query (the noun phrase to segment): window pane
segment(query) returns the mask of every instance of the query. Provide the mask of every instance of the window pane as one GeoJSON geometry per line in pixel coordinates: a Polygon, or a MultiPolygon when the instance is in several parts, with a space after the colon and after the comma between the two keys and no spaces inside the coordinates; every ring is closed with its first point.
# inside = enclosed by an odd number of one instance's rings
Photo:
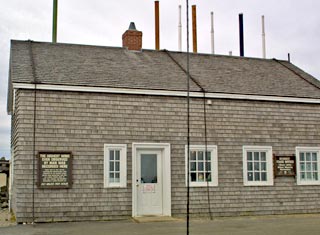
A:
{"type": "Polygon", "coordinates": [[[311,156],[310,152],[307,152],[306,155],[306,161],[311,161],[311,156]]]}
{"type": "Polygon", "coordinates": [[[317,163],[313,163],[313,171],[317,171],[318,170],[317,163]]]}
{"type": "Polygon", "coordinates": [[[115,171],[120,171],[120,162],[115,162],[115,171]]]}
{"type": "Polygon", "coordinates": [[[254,159],[255,161],[259,161],[259,152],[254,152],[254,159]]]}
{"type": "Polygon", "coordinates": [[[255,172],[254,175],[254,180],[256,181],[260,181],[260,173],[259,172],[255,172]]]}
{"type": "Polygon", "coordinates": [[[203,151],[199,151],[198,154],[198,160],[203,160],[204,158],[203,154],[205,153],[203,151]]]}
{"type": "Polygon", "coordinates": [[[120,160],[120,152],[121,151],[117,150],[115,152],[115,160],[120,160]]]}
{"type": "Polygon", "coordinates": [[[157,155],[155,154],[141,154],[141,183],[157,183],[157,155]]]}
{"type": "Polygon", "coordinates": [[[307,171],[311,171],[311,163],[307,163],[306,165],[306,169],[307,171]]]}
{"type": "Polygon", "coordinates": [[[247,165],[248,171],[253,171],[253,163],[252,162],[248,162],[247,165]]]}
{"type": "Polygon", "coordinates": [[[196,162],[191,162],[190,165],[190,171],[196,171],[196,162]]]}
{"type": "Polygon", "coordinates": [[[262,152],[260,153],[261,155],[261,161],[266,161],[266,152],[262,152]]]}
{"type": "Polygon", "coordinates": [[[312,161],[317,161],[317,154],[318,153],[314,152],[312,154],[312,161]]]}
{"type": "Polygon", "coordinates": [[[314,180],[318,180],[318,173],[314,172],[316,173],[313,173],[313,178],[314,180]]]}
{"type": "Polygon", "coordinates": [[[265,172],[261,173],[261,181],[267,181],[267,174],[268,173],[265,172]]]}
{"type": "Polygon", "coordinates": [[[207,151],[206,160],[209,161],[211,160],[211,152],[207,151]]]}
{"type": "Polygon", "coordinates": [[[114,160],[114,150],[110,150],[110,154],[109,152],[110,156],[110,160],[114,160]]]}
{"type": "Polygon", "coordinates": [[[253,174],[254,173],[250,172],[248,174],[248,181],[253,181],[253,174]]]}
{"type": "Polygon", "coordinates": [[[114,171],[114,163],[115,162],[111,161],[109,163],[109,169],[110,171],[114,171]]]}
{"type": "Polygon", "coordinates": [[[196,151],[191,151],[190,158],[192,160],[196,160],[196,151]]]}
{"type": "Polygon", "coordinates": [[[211,171],[211,162],[206,162],[206,171],[211,171]]]}
{"type": "Polygon", "coordinates": [[[198,162],[198,171],[203,171],[204,170],[204,166],[203,162],[198,162]]]}
{"type": "Polygon", "coordinates": [[[266,171],[266,162],[262,162],[261,165],[261,171],[266,171]]]}
{"type": "Polygon", "coordinates": [[[301,173],[301,180],[305,180],[305,173],[301,173]]]}
{"type": "Polygon", "coordinates": [[[196,173],[192,173],[190,174],[191,182],[196,182],[196,173]]]}
{"type": "Polygon", "coordinates": [[[114,182],[114,173],[110,173],[109,176],[109,182],[112,182],[110,183],[114,182]]]}
{"type": "Polygon", "coordinates": [[[304,153],[302,152],[300,152],[300,161],[304,161],[305,160],[304,153]]]}
{"type": "Polygon", "coordinates": [[[312,175],[311,172],[307,172],[307,179],[310,180],[312,179],[312,175]]]}
{"type": "Polygon", "coordinates": [[[211,182],[211,173],[206,173],[206,180],[209,182],[211,182]]]}
{"type": "Polygon", "coordinates": [[[198,173],[198,182],[203,182],[204,180],[204,174],[202,173],[198,173]]]}
{"type": "Polygon", "coordinates": [[[259,162],[255,162],[254,165],[254,169],[255,171],[259,171],[260,169],[260,168],[259,164],[260,166],[259,162]]]}
{"type": "Polygon", "coordinates": [[[114,182],[118,182],[116,183],[120,182],[120,173],[115,173],[115,178],[114,182]]]}
{"type": "Polygon", "coordinates": [[[252,161],[253,160],[252,156],[252,152],[247,152],[247,157],[248,161],[252,161]]]}
{"type": "Polygon", "coordinates": [[[305,164],[304,163],[300,163],[300,169],[301,171],[305,171],[305,164]]]}

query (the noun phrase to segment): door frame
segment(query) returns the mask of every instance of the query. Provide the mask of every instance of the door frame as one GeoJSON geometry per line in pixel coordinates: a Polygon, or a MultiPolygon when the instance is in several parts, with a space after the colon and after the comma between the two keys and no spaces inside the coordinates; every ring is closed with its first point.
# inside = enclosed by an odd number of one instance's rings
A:
{"type": "Polygon", "coordinates": [[[170,156],[171,151],[169,143],[132,143],[132,217],[137,217],[137,203],[138,205],[137,198],[136,175],[138,151],[145,150],[160,150],[162,159],[162,185],[163,187],[162,196],[163,204],[162,202],[163,210],[163,216],[171,216],[171,154],[170,156]]]}

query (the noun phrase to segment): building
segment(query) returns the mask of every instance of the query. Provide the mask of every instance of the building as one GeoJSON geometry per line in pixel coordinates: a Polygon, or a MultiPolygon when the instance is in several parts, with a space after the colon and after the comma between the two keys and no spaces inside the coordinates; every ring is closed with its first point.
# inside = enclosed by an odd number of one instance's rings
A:
{"type": "MultiPolygon", "coordinates": [[[[11,51],[8,102],[8,111],[12,118],[12,192],[10,204],[18,222],[44,221],[71,221],[121,219],[133,216],[159,215],[172,216],[185,216],[187,199],[187,150],[186,53],[163,51],[141,50],[142,33],[132,28],[123,35],[124,46],[120,48],[25,41],[11,41],[11,51]]],[[[320,175],[320,82],[311,76],[287,61],[202,54],[190,54],[190,207],[191,216],[225,216],[306,213],[319,213],[320,175]]]]}

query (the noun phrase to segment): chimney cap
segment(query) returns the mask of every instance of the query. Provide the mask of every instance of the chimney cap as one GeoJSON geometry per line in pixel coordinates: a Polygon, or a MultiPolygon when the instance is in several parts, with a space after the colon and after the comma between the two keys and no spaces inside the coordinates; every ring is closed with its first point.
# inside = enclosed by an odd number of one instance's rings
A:
{"type": "Polygon", "coordinates": [[[136,30],[135,23],[133,22],[131,22],[129,26],[129,29],[127,30],[136,30]]]}

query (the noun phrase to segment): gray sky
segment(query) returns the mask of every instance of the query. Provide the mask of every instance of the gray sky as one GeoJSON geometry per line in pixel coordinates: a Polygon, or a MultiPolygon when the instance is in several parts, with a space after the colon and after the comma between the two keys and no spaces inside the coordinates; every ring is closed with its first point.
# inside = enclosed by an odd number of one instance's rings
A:
{"type": "MultiPolygon", "coordinates": [[[[252,57],[261,57],[262,52],[261,39],[261,15],[265,15],[267,54],[267,58],[287,59],[287,53],[291,53],[291,62],[317,78],[320,79],[320,25],[320,0],[270,0],[266,1],[258,0],[189,0],[190,5],[197,4],[198,42],[198,53],[210,53],[210,12],[214,10],[215,18],[215,48],[217,54],[226,54],[230,51],[239,56],[238,13],[244,13],[245,46],[245,56],[252,57]]],[[[143,31],[143,48],[154,49],[154,0],[59,0],[58,30],[58,42],[95,45],[115,46],[119,48],[122,44],[121,37],[131,21],[135,22],[137,29],[143,31]]],[[[6,112],[6,108],[10,39],[42,41],[51,41],[52,17],[52,0],[1,0],[0,13],[0,124],[0,156],[10,157],[10,117],[6,112]]],[[[184,0],[160,0],[160,49],[178,50],[178,5],[182,4],[183,42],[183,50],[186,51],[186,31],[185,14],[186,4],[184,0]]],[[[192,50],[192,43],[189,48],[192,50]]]]}

